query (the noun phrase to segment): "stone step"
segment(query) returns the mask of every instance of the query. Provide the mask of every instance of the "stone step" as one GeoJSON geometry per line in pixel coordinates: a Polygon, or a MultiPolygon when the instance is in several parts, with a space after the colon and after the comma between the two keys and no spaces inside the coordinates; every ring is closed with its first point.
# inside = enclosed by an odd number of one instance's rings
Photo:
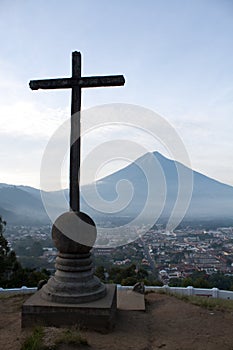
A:
{"type": "Polygon", "coordinates": [[[145,299],[144,294],[142,294],[135,292],[131,289],[117,289],[117,309],[122,310],[140,310],[145,311],[145,299]]]}

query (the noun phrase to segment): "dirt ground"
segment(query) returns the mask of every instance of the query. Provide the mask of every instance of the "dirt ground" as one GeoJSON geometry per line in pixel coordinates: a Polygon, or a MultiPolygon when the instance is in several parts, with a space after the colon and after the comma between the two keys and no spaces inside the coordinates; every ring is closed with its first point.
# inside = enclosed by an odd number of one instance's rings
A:
{"type": "MultiPolygon", "coordinates": [[[[170,296],[152,293],[146,296],[146,312],[140,311],[118,311],[116,326],[113,332],[107,334],[103,334],[89,331],[83,332],[90,346],[88,347],[83,347],[60,346],[59,350],[87,349],[94,350],[104,349],[119,350],[151,350],[155,349],[171,350],[233,350],[233,313],[226,311],[212,311],[196,306],[190,304],[170,296]]],[[[5,299],[0,299],[0,349],[9,350],[19,350],[23,341],[30,331],[26,330],[21,331],[20,318],[20,308],[22,304],[29,296],[16,296],[5,299]]]]}

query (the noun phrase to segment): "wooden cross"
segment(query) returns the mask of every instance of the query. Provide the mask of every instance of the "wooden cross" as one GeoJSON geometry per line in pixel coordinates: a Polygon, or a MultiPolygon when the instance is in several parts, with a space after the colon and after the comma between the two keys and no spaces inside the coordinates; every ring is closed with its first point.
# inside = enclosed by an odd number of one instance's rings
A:
{"type": "Polygon", "coordinates": [[[81,89],[84,88],[96,87],[113,86],[120,86],[125,84],[125,80],[123,75],[104,76],[82,77],[81,74],[81,53],[76,51],[72,53],[72,74],[71,78],[46,79],[44,80],[34,80],[30,81],[29,85],[32,90],[45,89],[61,89],[70,88],[72,89],[71,108],[71,125],[70,148],[70,207],[73,211],[78,212],[80,211],[80,185],[79,181],[80,161],[80,150],[81,146],[80,133],[80,122],[81,100],[81,89]]]}

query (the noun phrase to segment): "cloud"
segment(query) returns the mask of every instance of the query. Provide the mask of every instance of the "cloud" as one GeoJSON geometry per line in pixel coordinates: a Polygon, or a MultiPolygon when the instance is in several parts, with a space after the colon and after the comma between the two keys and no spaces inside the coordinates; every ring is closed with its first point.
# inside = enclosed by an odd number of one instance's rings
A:
{"type": "MultiPolygon", "coordinates": [[[[8,83],[0,83],[0,91],[3,91],[0,98],[0,110],[1,126],[0,130],[1,144],[0,156],[3,160],[0,181],[6,182],[30,184],[39,187],[39,167],[42,155],[48,141],[58,127],[69,118],[69,108],[52,108],[42,103],[39,97],[40,103],[35,102],[35,97],[27,92],[30,90],[10,77],[8,83]],[[17,93],[9,96],[14,89],[17,93]],[[21,97],[25,91],[25,98],[21,97]],[[12,163],[16,169],[14,173],[12,163]]],[[[189,154],[193,167],[197,170],[227,183],[233,184],[233,179],[228,175],[233,172],[233,164],[229,161],[232,150],[232,135],[230,115],[231,105],[223,105],[221,116],[221,109],[207,108],[201,112],[191,111],[168,115],[165,119],[172,125],[182,140],[189,154]],[[227,168],[222,161],[224,159],[228,160],[227,168]],[[223,172],[223,168],[229,170],[227,174],[223,172]]],[[[113,123],[102,122],[100,114],[100,126],[87,131],[89,132],[83,135],[82,144],[82,157],[85,158],[87,154],[104,142],[110,142],[114,140],[129,140],[143,146],[137,156],[140,157],[143,153],[157,150],[169,158],[173,158],[171,153],[159,139],[159,134],[164,134],[164,130],[158,130],[158,138],[148,132],[150,128],[150,119],[146,118],[145,130],[132,125],[127,125],[127,118],[125,119],[126,123],[113,123]]],[[[104,176],[126,165],[129,160],[133,160],[130,154],[127,154],[128,150],[122,149],[122,160],[113,158],[111,163],[103,165],[102,171],[100,164],[99,176],[104,176]]],[[[64,177],[68,178],[68,168],[66,163],[63,170],[64,177]]],[[[86,114],[89,111],[84,111],[82,115],[82,123],[85,127],[86,114]]],[[[88,175],[82,178],[84,184],[88,182],[88,175]]],[[[111,153],[114,155],[114,145],[111,153]]]]}
{"type": "Polygon", "coordinates": [[[10,72],[9,68],[4,72],[5,65],[0,62],[1,81],[0,82],[0,155],[1,163],[0,182],[15,184],[24,184],[39,187],[40,169],[40,164],[43,153],[48,140],[60,124],[69,116],[68,109],[54,108],[48,107],[42,103],[36,103],[34,97],[29,90],[27,85],[14,78],[11,74],[7,78],[5,72],[10,72]]]}
{"type": "Polygon", "coordinates": [[[1,125],[1,133],[8,134],[21,135],[22,137],[26,135],[28,136],[35,137],[41,136],[42,137],[49,137],[55,130],[60,124],[63,120],[67,118],[67,111],[60,109],[45,108],[37,109],[39,108],[32,103],[26,101],[17,102],[12,105],[0,105],[1,125]]]}

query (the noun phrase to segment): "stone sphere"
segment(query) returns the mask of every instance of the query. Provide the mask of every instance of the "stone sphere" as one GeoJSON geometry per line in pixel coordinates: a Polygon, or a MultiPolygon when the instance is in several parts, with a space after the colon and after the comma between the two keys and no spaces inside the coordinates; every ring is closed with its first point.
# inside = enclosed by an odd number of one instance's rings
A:
{"type": "Polygon", "coordinates": [[[93,246],[96,240],[97,233],[95,224],[93,220],[86,214],[81,212],[71,212],[73,211],[64,213],[56,219],[52,227],[52,238],[57,249],[62,253],[77,254],[88,253],[93,246]]]}

